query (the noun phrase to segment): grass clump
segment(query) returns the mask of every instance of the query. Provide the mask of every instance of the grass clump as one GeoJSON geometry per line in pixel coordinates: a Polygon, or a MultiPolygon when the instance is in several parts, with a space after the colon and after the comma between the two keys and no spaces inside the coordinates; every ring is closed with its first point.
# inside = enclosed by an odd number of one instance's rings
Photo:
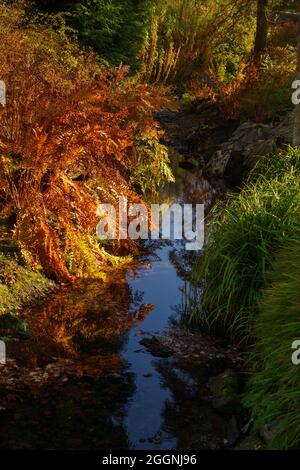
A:
{"type": "Polygon", "coordinates": [[[194,267],[193,283],[197,288],[201,287],[202,294],[193,307],[191,317],[209,326],[210,330],[220,330],[232,339],[244,339],[249,336],[257,310],[262,288],[274,260],[274,256],[286,241],[299,232],[300,188],[299,168],[300,154],[299,150],[288,149],[287,152],[263,159],[241,193],[231,195],[225,207],[217,207],[209,228],[210,232],[208,242],[203,256],[198,259],[194,267]],[[269,180],[265,177],[273,174],[273,179],[269,180]],[[284,160],[283,170],[280,166],[284,160]]]}
{"type": "Polygon", "coordinates": [[[297,147],[288,146],[284,149],[278,151],[275,155],[271,154],[261,157],[259,161],[250,174],[249,179],[251,181],[271,180],[277,178],[282,178],[287,175],[296,176],[300,177],[300,149],[297,147]]]}
{"type": "Polygon", "coordinates": [[[300,377],[298,367],[292,363],[292,343],[300,338],[300,239],[296,239],[285,246],[274,264],[268,285],[263,291],[262,300],[260,304],[260,310],[255,329],[255,334],[258,338],[254,347],[253,358],[254,367],[247,386],[244,403],[252,409],[252,417],[254,421],[254,431],[267,424],[272,425],[275,431],[274,436],[269,445],[272,448],[280,449],[299,448],[300,442],[300,377]]]}

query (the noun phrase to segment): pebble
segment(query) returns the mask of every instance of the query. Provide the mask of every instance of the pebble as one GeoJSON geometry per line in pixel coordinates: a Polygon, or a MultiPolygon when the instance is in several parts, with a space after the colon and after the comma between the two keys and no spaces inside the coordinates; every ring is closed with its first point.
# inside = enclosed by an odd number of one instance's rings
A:
{"type": "Polygon", "coordinates": [[[145,332],[141,330],[139,331],[138,331],[133,335],[136,336],[141,336],[145,334],[145,332]]]}

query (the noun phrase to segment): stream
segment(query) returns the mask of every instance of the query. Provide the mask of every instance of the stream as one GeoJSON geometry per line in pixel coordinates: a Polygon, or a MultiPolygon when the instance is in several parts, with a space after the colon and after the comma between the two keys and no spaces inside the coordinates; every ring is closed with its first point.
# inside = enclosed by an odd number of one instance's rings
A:
{"type": "MultiPolygon", "coordinates": [[[[199,332],[195,337],[181,325],[180,310],[185,273],[189,270],[194,254],[184,249],[183,241],[172,240],[151,242],[149,254],[137,264],[112,276],[109,282],[96,281],[81,283],[73,287],[63,286],[46,301],[24,311],[26,334],[9,342],[7,346],[7,365],[2,371],[0,383],[0,449],[140,449],[147,450],[197,448],[212,449],[225,447],[235,441],[229,437],[235,432],[236,424],[216,412],[208,402],[206,384],[208,375],[224,370],[227,359],[222,345],[216,344],[213,339],[202,338],[199,332]],[[171,342],[176,350],[177,343],[182,345],[178,356],[159,357],[140,344],[141,339],[166,336],[173,330],[171,342]],[[192,358],[190,351],[183,352],[193,341],[198,349],[192,358]]],[[[208,206],[217,193],[201,176],[178,168],[176,183],[167,185],[161,193],[162,200],[189,203],[204,203],[208,206]]]]}
{"type": "MultiPolygon", "coordinates": [[[[161,335],[169,325],[172,319],[176,322],[176,306],[179,310],[182,302],[183,280],[176,269],[176,260],[184,271],[184,263],[189,263],[193,256],[184,250],[185,242],[172,239],[169,244],[161,241],[154,253],[156,257],[147,268],[139,268],[137,275],[127,274],[128,282],[133,291],[139,291],[143,293],[144,300],[149,304],[153,304],[153,309],[141,324],[132,328],[128,335],[128,340],[123,352],[122,356],[130,365],[130,370],[134,373],[136,388],[134,395],[130,401],[125,422],[131,448],[136,449],[176,449],[176,437],[170,433],[162,434],[162,413],[166,403],[172,400],[172,393],[164,384],[162,378],[157,369],[153,356],[145,351],[140,352],[140,333],[144,336],[161,335]]],[[[192,203],[198,197],[198,203],[205,203],[204,197],[212,194],[212,189],[207,182],[193,174],[181,169],[176,176],[177,184],[169,185],[161,195],[161,202],[192,203]]],[[[177,317],[181,314],[177,312],[177,317]]]]}

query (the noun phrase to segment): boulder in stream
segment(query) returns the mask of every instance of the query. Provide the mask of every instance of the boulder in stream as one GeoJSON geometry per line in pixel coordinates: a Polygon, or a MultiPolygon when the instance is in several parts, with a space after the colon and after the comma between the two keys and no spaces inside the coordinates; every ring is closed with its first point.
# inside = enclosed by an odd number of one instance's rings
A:
{"type": "Polygon", "coordinates": [[[289,113],[278,125],[247,122],[242,123],[233,133],[230,139],[221,145],[206,162],[205,174],[210,177],[222,177],[233,173],[238,167],[240,175],[242,176],[252,169],[260,157],[273,153],[286,144],[291,144],[293,139],[293,113],[289,113]]]}
{"type": "Polygon", "coordinates": [[[222,413],[227,414],[237,414],[241,412],[242,408],[239,393],[238,378],[236,373],[232,370],[229,369],[214,377],[211,377],[209,381],[209,388],[211,392],[212,396],[212,406],[217,410],[222,413]]]}
{"type": "Polygon", "coordinates": [[[139,343],[145,347],[149,353],[156,357],[164,357],[166,358],[171,356],[172,354],[172,350],[163,344],[156,336],[152,336],[151,338],[143,338],[139,343]]]}

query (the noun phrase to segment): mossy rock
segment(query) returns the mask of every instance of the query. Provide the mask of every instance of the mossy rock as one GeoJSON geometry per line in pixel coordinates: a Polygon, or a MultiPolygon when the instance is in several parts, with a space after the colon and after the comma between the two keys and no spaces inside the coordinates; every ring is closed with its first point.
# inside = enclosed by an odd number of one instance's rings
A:
{"type": "Polygon", "coordinates": [[[164,357],[166,358],[171,356],[173,351],[169,348],[165,346],[154,336],[151,338],[145,338],[140,341],[140,344],[144,346],[147,350],[151,354],[156,357],[164,357]]]}
{"type": "Polygon", "coordinates": [[[210,378],[209,383],[209,387],[212,394],[212,404],[215,409],[222,413],[227,414],[236,414],[242,412],[241,400],[240,402],[239,392],[238,375],[233,371],[228,369],[222,373],[215,377],[210,378]]]}
{"type": "Polygon", "coordinates": [[[264,449],[264,445],[261,439],[257,435],[253,434],[246,437],[233,449],[236,450],[262,450],[264,449]]]}
{"type": "Polygon", "coordinates": [[[52,290],[55,284],[44,276],[42,272],[34,271],[27,267],[21,266],[16,259],[0,252],[0,314],[3,315],[7,314],[16,315],[26,305],[28,305],[44,296],[52,290]]]}

